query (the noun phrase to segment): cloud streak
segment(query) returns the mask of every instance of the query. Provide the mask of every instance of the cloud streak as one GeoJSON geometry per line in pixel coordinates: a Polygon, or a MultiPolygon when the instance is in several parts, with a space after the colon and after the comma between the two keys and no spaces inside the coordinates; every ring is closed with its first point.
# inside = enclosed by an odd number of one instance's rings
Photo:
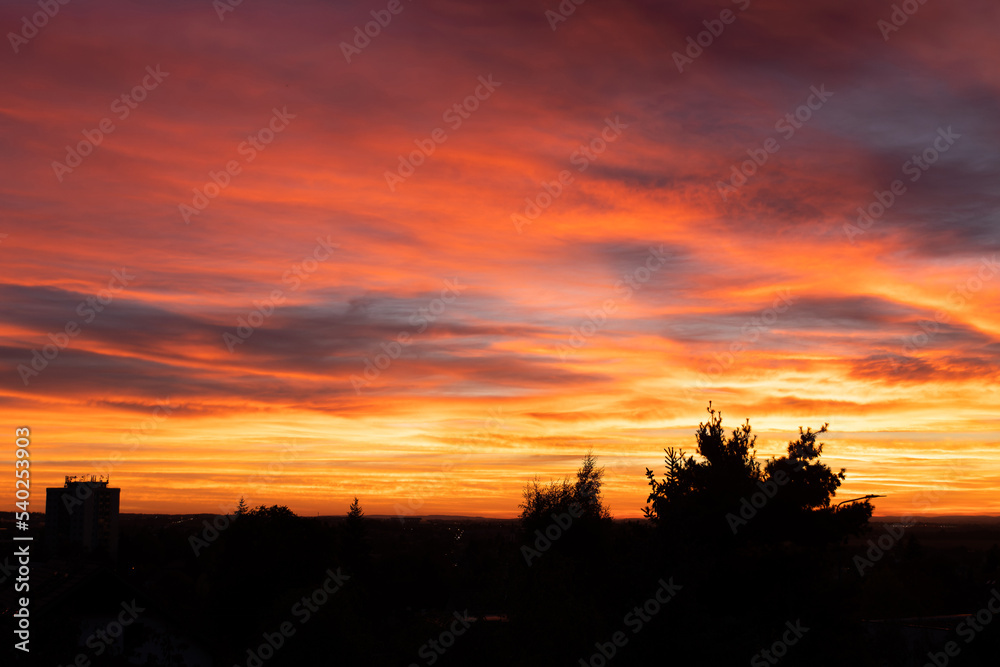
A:
{"type": "MultiPolygon", "coordinates": [[[[212,511],[290,437],[306,447],[260,502],[286,502],[299,512],[340,512],[349,497],[370,495],[366,510],[386,513],[460,448],[490,410],[503,408],[504,422],[435,487],[422,512],[512,515],[526,479],[569,474],[587,447],[617,465],[609,478],[609,499],[618,516],[637,516],[646,494],[642,468],[660,466],[663,446],[686,446],[709,399],[735,421],[750,417],[775,453],[799,427],[831,422],[830,464],[848,466],[847,496],[893,489],[878,508],[888,514],[911,506],[912,489],[935,482],[935,465],[956,454],[968,460],[969,478],[942,496],[941,512],[1000,511],[987,482],[1000,474],[989,454],[1000,430],[994,412],[1000,344],[999,280],[977,274],[1000,249],[998,171],[999,47],[989,30],[1000,10],[989,2],[928,3],[886,41],[877,23],[889,10],[869,3],[826,1],[792,6],[772,0],[586,3],[553,30],[543,6],[528,0],[477,7],[453,0],[410,3],[347,61],[340,42],[352,43],[375,7],[359,1],[274,7],[245,3],[220,18],[210,3],[187,1],[155,6],[121,2],[69,3],[35,36],[5,54],[8,78],[0,114],[5,221],[0,244],[2,405],[47,443],[37,482],[50,485],[114,451],[140,413],[168,396],[177,409],[115,468],[126,511],[212,511]],[[842,231],[946,127],[963,135],[852,244],[842,231]],[[17,371],[74,319],[80,333],[26,386],[17,371]],[[771,137],[781,143],[746,183],[721,198],[716,184],[771,137]],[[57,178],[51,166],[110,115],[116,124],[72,172],[57,178]],[[739,14],[679,73],[673,57],[725,9],[739,14]],[[77,310],[123,267],[136,277],[88,323],[77,310]],[[120,121],[109,106],[150,76],[147,66],[170,74],[120,121]],[[832,94],[789,138],[775,128],[822,84],[832,94]],[[641,264],[652,246],[666,261],[625,300],[614,286],[641,264]],[[311,254],[319,237],[337,246],[293,291],[282,278],[311,254]],[[770,308],[778,292],[793,301],[747,345],[743,327],[770,308]],[[610,298],[616,305],[569,355],[557,351],[610,298]],[[262,142],[276,110],[294,114],[263,150],[238,150],[251,136],[262,142]],[[246,338],[236,328],[277,288],[284,292],[246,338]],[[510,221],[542,193],[551,199],[519,234],[510,221]],[[404,179],[399,160],[430,140],[435,149],[404,179]],[[738,360],[704,380],[707,365],[742,339],[738,360]],[[445,280],[464,286],[457,299],[438,309],[445,280]],[[382,353],[392,365],[363,375],[382,353]],[[957,442],[953,449],[930,446],[927,438],[957,442]],[[405,181],[387,188],[387,169],[405,181]]],[[[19,26],[24,9],[0,6],[0,25],[19,26]]]]}

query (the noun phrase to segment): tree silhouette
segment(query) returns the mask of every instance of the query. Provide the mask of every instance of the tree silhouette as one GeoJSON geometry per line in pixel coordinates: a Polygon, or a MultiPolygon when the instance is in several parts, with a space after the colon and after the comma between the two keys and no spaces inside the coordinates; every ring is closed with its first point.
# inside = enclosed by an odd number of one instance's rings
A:
{"type": "Polygon", "coordinates": [[[364,517],[364,512],[359,503],[359,499],[355,497],[346,514],[342,537],[342,544],[345,562],[351,570],[358,570],[364,567],[368,558],[369,550],[366,538],[367,530],[367,521],[364,517]]]}
{"type": "MultiPolygon", "coordinates": [[[[658,538],[650,548],[660,569],[684,572],[687,578],[684,598],[678,597],[677,635],[686,639],[691,650],[685,659],[697,658],[699,664],[736,664],[759,650],[759,640],[793,617],[830,620],[847,617],[849,598],[842,593],[845,536],[864,528],[873,510],[868,497],[835,505],[831,501],[846,475],[846,471],[835,472],[820,461],[824,445],[818,440],[829,428],[824,424],[819,430],[801,429],[798,438],[789,442],[785,455],[758,462],[755,436],[748,421],[728,433],[723,427],[722,414],[708,403],[709,418],[696,429],[697,454],[689,456],[679,449],[665,449],[666,474],[658,479],[652,470],[645,470],[650,489],[645,513],[658,538]],[[697,619],[714,618],[710,628],[697,619]]],[[[796,664],[826,664],[813,661],[796,664]]]]}
{"type": "Polygon", "coordinates": [[[325,528],[318,521],[296,516],[286,505],[260,505],[241,511],[228,528],[220,530],[214,545],[196,558],[198,566],[204,568],[203,592],[205,603],[215,610],[213,628],[238,638],[240,644],[250,641],[259,622],[273,628],[274,617],[280,621],[288,612],[287,592],[315,586],[316,576],[329,566],[330,558],[323,546],[330,544],[325,528]],[[249,621],[247,613],[251,609],[257,610],[253,622],[249,621]]]}
{"type": "Polygon", "coordinates": [[[249,510],[244,509],[242,515],[246,519],[248,524],[255,524],[259,526],[269,526],[288,525],[295,521],[298,517],[286,506],[273,505],[269,507],[262,504],[249,510]]]}
{"type": "Polygon", "coordinates": [[[359,499],[355,497],[353,502],[350,506],[346,516],[346,521],[348,525],[359,526],[363,525],[364,519],[364,513],[359,503],[359,499]]]}
{"type": "Polygon", "coordinates": [[[819,461],[824,445],[816,440],[829,429],[826,423],[817,431],[800,429],[799,439],[788,442],[787,455],[769,460],[762,468],[755,455],[756,438],[748,421],[726,437],[721,414],[709,402],[709,421],[699,424],[696,436],[698,459],[673,448],[665,449],[666,474],[660,481],[651,469],[645,471],[651,489],[644,512],[654,525],[686,537],[719,538],[729,532],[785,539],[823,539],[836,540],[857,532],[866,524],[872,513],[871,496],[833,506],[830,501],[846,476],[844,468],[836,473],[819,461]]]}
{"type": "Polygon", "coordinates": [[[597,457],[589,451],[577,473],[577,481],[573,489],[573,500],[581,505],[583,512],[583,518],[596,519],[611,519],[610,510],[604,505],[601,495],[601,488],[603,483],[604,469],[596,467],[597,457]]]}
{"type": "Polygon", "coordinates": [[[597,466],[597,457],[590,452],[584,456],[573,483],[568,478],[543,484],[536,478],[525,485],[520,510],[521,532],[518,553],[522,561],[513,590],[511,606],[513,622],[542,661],[524,664],[555,664],[555,657],[566,650],[567,646],[591,647],[592,637],[603,633],[602,619],[606,609],[615,608],[608,595],[614,593],[614,587],[603,585],[580,585],[600,572],[621,572],[624,568],[614,568],[615,543],[612,537],[614,528],[609,510],[602,500],[604,469],[597,466]]]}
{"type": "Polygon", "coordinates": [[[704,460],[698,460],[693,456],[685,457],[684,451],[671,448],[665,449],[666,476],[662,481],[656,479],[652,470],[646,468],[646,476],[651,489],[644,512],[655,525],[683,535],[699,534],[702,538],[722,531],[726,527],[718,522],[732,507],[738,507],[741,498],[753,494],[755,483],[760,482],[762,476],[759,463],[755,459],[756,438],[748,421],[727,437],[722,424],[722,413],[708,404],[709,420],[699,424],[696,434],[697,452],[704,460]]]}
{"type": "Polygon", "coordinates": [[[530,482],[526,484],[522,492],[523,500],[519,507],[522,511],[519,517],[523,523],[534,522],[538,520],[544,521],[549,519],[550,514],[566,511],[573,500],[573,489],[567,478],[560,482],[552,481],[547,485],[541,484],[537,477],[530,482]]]}
{"type": "Polygon", "coordinates": [[[523,500],[519,507],[522,511],[519,517],[524,527],[533,529],[552,522],[552,515],[569,514],[584,521],[607,520],[611,518],[610,511],[604,504],[601,495],[601,488],[603,483],[604,469],[596,467],[597,457],[591,453],[587,453],[576,475],[577,479],[573,485],[566,478],[560,482],[552,481],[547,485],[541,484],[537,478],[526,484],[522,492],[523,500]]]}

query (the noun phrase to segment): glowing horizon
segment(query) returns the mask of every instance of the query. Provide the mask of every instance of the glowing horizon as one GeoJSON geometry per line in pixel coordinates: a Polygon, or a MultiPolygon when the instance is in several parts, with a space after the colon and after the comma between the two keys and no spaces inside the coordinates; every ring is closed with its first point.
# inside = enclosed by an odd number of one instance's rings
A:
{"type": "MultiPolygon", "coordinates": [[[[711,399],[730,430],[750,418],[761,459],[781,453],[800,428],[831,424],[822,461],[848,475],[834,502],[874,492],[877,515],[1000,514],[999,303],[997,157],[1000,44],[989,38],[1000,8],[984,1],[928,4],[885,37],[891,6],[825,1],[791,9],[774,1],[582,4],[563,22],[546,15],[556,4],[519,2],[474,8],[451,0],[404,3],[362,48],[354,37],[387,2],[258,6],[245,2],[220,16],[211,3],[69,5],[5,55],[9,84],[3,105],[7,225],[1,229],[4,381],[0,391],[9,428],[32,427],[33,511],[42,509],[38,489],[61,485],[64,475],[110,473],[125,512],[215,512],[245,496],[251,504],[284,504],[300,514],[342,514],[356,495],[368,514],[515,516],[524,482],[572,476],[589,449],[607,469],[605,498],[618,518],[639,517],[647,495],[645,467],[662,474],[664,447],[694,452],[694,431],[711,399]],[[675,57],[724,10],[734,17],[689,63],[675,57]]],[[[17,33],[29,5],[3,5],[0,23],[17,33]]]]}

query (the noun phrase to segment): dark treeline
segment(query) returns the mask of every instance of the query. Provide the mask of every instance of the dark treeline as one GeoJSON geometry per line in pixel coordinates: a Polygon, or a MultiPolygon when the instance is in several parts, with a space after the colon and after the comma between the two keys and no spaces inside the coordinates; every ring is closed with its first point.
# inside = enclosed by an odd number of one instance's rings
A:
{"type": "MultiPolygon", "coordinates": [[[[646,519],[615,521],[602,496],[603,473],[597,457],[587,454],[573,479],[526,484],[518,521],[464,521],[368,518],[358,498],[341,518],[300,518],[285,507],[249,507],[242,501],[213,534],[205,517],[169,523],[147,519],[123,522],[117,576],[163,614],[186,628],[212,653],[216,664],[255,667],[278,665],[572,665],[923,665],[950,640],[961,648],[956,658],[941,652],[949,665],[996,665],[1000,621],[975,633],[971,641],[956,633],[957,620],[939,621],[940,631],[917,635],[893,619],[971,613],[985,607],[996,584],[1000,552],[981,540],[964,544],[936,541],[934,528],[871,523],[871,497],[845,501],[834,498],[846,471],[833,471],[821,462],[823,428],[802,431],[781,457],[758,462],[749,422],[727,433],[719,413],[711,409],[708,420],[698,426],[692,455],[668,448],[663,471],[647,471],[646,519]],[[258,651],[284,624],[295,630],[273,651],[258,651]]],[[[45,647],[52,664],[69,664],[77,650],[75,636],[45,647]]]]}

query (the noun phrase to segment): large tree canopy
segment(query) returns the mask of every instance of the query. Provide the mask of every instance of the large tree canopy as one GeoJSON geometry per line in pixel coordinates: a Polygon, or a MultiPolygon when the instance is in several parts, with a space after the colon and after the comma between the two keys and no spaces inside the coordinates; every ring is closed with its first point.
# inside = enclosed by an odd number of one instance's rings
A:
{"type": "Polygon", "coordinates": [[[873,510],[868,497],[838,505],[830,504],[847,473],[844,469],[834,472],[819,460],[824,447],[817,438],[829,429],[826,423],[817,431],[800,429],[799,438],[788,443],[786,455],[768,460],[763,466],[755,459],[756,438],[748,421],[727,435],[722,425],[722,413],[708,404],[709,421],[699,424],[696,437],[698,459],[673,448],[665,449],[666,475],[659,480],[649,468],[646,473],[650,488],[645,514],[656,526],[684,537],[719,537],[728,533],[780,539],[836,540],[859,530],[869,519],[873,510]]]}

